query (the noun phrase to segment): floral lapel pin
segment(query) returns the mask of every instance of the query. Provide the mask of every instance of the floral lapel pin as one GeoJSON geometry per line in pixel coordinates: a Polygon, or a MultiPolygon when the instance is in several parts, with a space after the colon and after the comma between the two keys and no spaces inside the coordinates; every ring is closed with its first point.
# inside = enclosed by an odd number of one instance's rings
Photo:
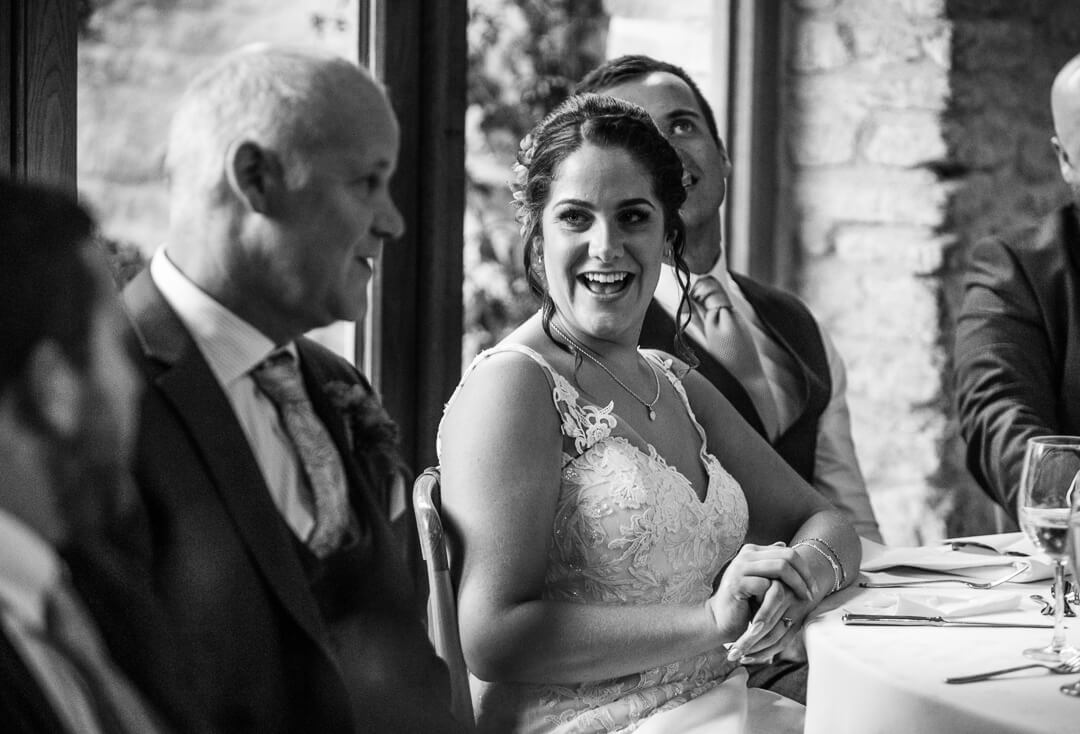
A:
{"type": "Polygon", "coordinates": [[[342,415],[347,439],[354,454],[359,457],[367,456],[375,460],[382,470],[389,470],[402,465],[398,453],[399,429],[373,393],[360,384],[341,381],[330,381],[325,384],[324,390],[332,406],[342,415]]]}

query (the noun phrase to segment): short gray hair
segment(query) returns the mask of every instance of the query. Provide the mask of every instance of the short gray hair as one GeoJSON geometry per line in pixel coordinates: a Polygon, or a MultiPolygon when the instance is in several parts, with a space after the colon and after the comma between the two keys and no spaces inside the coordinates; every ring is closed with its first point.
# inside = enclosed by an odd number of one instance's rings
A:
{"type": "Polygon", "coordinates": [[[367,70],[343,58],[302,48],[255,44],[230,53],[196,76],[186,89],[173,116],[165,160],[165,170],[171,182],[208,192],[214,189],[223,194],[225,159],[230,146],[240,140],[248,140],[277,151],[286,158],[319,149],[334,133],[334,110],[340,106],[342,90],[367,82],[379,86],[367,70]]]}

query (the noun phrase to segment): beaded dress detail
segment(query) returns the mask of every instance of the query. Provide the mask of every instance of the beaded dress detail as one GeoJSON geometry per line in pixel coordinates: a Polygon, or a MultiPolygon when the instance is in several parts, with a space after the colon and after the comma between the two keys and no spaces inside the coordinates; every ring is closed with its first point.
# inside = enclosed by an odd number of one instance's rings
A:
{"type": "MultiPolygon", "coordinates": [[[[708,485],[704,500],[699,499],[690,481],[613,413],[613,404],[602,407],[582,402],[576,389],[535,351],[522,345],[507,343],[478,355],[463,377],[467,381],[475,365],[493,354],[512,351],[528,356],[542,368],[551,387],[553,405],[560,415],[563,440],[561,483],[546,570],[544,597],[586,604],[701,604],[711,595],[713,579],[744,542],[748,521],[747,503],[739,483],[706,451],[704,431],[693,416],[684,388],[668,362],[647,351],[642,354],[659,368],[678,394],[701,439],[700,460],[707,471],[708,485]]],[[[738,665],[726,660],[724,649],[714,651],[620,678],[568,685],[489,683],[471,679],[479,730],[495,732],[630,732],[651,715],[672,709],[719,686],[738,665]]]]}

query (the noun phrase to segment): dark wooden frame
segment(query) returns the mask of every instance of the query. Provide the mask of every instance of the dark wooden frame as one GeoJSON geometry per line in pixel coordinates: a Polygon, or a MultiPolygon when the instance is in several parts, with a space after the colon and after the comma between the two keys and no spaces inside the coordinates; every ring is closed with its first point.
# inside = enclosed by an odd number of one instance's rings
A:
{"type": "Polygon", "coordinates": [[[426,0],[386,0],[376,35],[376,71],[387,87],[401,127],[402,141],[398,171],[393,180],[393,196],[409,228],[401,241],[389,245],[384,256],[378,303],[381,327],[372,372],[388,410],[402,428],[404,454],[414,468],[436,465],[435,437],[442,410],[460,376],[463,326],[463,229],[465,198],[465,121],[467,50],[467,4],[462,0],[433,3],[426,0]]]}
{"type": "MultiPolygon", "coordinates": [[[[385,83],[400,122],[402,151],[393,184],[393,195],[407,222],[408,232],[400,242],[388,244],[376,290],[372,319],[357,341],[357,363],[368,367],[390,413],[402,427],[404,457],[415,468],[435,464],[434,438],[441,411],[460,375],[462,324],[462,263],[464,200],[464,134],[467,8],[464,1],[430,2],[423,0],[360,0],[359,53],[385,83]]],[[[72,0],[0,0],[0,172],[16,178],[47,181],[76,191],[77,3],[72,0]]]]}
{"type": "Polygon", "coordinates": [[[17,179],[49,182],[74,192],[76,167],[77,20],[76,3],[71,0],[0,0],[0,172],[17,179]]]}
{"type": "Polygon", "coordinates": [[[782,43],[782,9],[780,0],[733,0],[730,4],[730,31],[728,89],[730,100],[727,111],[728,143],[734,169],[729,183],[725,239],[729,244],[729,266],[761,281],[788,287],[793,276],[792,255],[788,245],[780,240],[784,227],[778,223],[782,193],[779,156],[782,43]]]}

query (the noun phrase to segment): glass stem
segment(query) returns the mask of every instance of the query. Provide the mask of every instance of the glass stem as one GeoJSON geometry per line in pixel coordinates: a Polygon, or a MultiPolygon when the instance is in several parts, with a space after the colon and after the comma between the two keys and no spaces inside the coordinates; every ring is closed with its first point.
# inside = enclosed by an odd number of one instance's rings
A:
{"type": "Polygon", "coordinates": [[[1065,562],[1059,558],[1054,560],[1054,630],[1050,648],[1055,652],[1061,651],[1065,646],[1065,634],[1063,625],[1064,617],[1065,591],[1065,562]]]}

